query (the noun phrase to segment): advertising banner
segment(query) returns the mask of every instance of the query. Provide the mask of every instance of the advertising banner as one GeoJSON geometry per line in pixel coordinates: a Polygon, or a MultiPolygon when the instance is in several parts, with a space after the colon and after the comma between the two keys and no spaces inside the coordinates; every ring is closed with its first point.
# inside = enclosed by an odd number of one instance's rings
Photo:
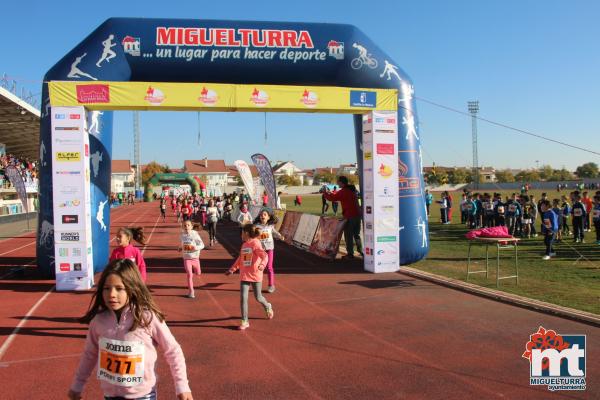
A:
{"type": "Polygon", "coordinates": [[[84,126],[85,112],[84,107],[51,107],[51,114],[53,162],[52,166],[53,182],[54,233],[56,285],[56,290],[87,290],[93,286],[93,271],[91,234],[90,173],[89,138],[84,126]]]}
{"type": "Polygon", "coordinates": [[[245,161],[241,160],[235,160],[234,164],[244,184],[247,193],[251,199],[255,199],[255,194],[253,180],[252,175],[250,169],[248,165],[245,161]]]}
{"type": "Polygon", "coordinates": [[[10,165],[5,169],[5,173],[11,183],[15,188],[16,191],[26,213],[30,212],[29,211],[27,197],[27,193],[24,180],[18,169],[14,166],[10,165]]]}
{"type": "Polygon", "coordinates": [[[364,210],[365,269],[372,272],[391,272],[399,269],[399,205],[398,188],[399,176],[398,172],[399,168],[397,128],[397,113],[393,111],[375,111],[363,117],[363,147],[364,155],[363,166],[364,198],[364,210]]]}
{"type": "Polygon", "coordinates": [[[280,234],[283,235],[287,244],[292,244],[295,233],[297,228],[299,224],[302,213],[290,211],[286,212],[281,226],[279,230],[280,234]]]}
{"type": "Polygon", "coordinates": [[[276,185],[271,165],[267,157],[262,154],[257,153],[251,156],[251,158],[257,169],[263,186],[269,198],[268,202],[268,206],[272,209],[276,209],[277,199],[277,194],[276,185]]]}
{"type": "Polygon", "coordinates": [[[281,226],[283,222],[286,211],[285,210],[281,210],[278,209],[274,210],[274,214],[277,219],[277,221],[275,224],[275,229],[278,231],[280,231],[281,226]]]}
{"type": "Polygon", "coordinates": [[[320,217],[315,215],[309,214],[302,214],[300,219],[295,233],[293,239],[293,244],[298,247],[303,249],[308,250],[312,243],[319,223],[320,217]]]}
{"type": "Polygon", "coordinates": [[[240,111],[302,111],[336,113],[355,113],[362,110],[382,109],[397,110],[397,89],[368,89],[341,87],[310,86],[260,85],[245,85],[202,83],[155,82],[96,81],[92,83],[71,81],[49,81],[49,87],[51,104],[62,106],[78,106],[83,105],[92,110],[146,109],[177,110],[230,111],[234,109],[240,111]]]}
{"type": "Polygon", "coordinates": [[[345,221],[334,217],[321,217],[311,245],[309,249],[310,252],[321,257],[331,259],[335,259],[338,252],[343,230],[345,225],[345,221]]]}

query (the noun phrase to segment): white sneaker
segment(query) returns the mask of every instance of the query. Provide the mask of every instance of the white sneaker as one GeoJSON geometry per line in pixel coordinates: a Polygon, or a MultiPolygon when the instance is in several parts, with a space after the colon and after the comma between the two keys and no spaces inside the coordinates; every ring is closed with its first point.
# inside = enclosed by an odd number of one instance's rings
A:
{"type": "Polygon", "coordinates": [[[541,258],[544,260],[549,260],[551,257],[549,255],[545,255],[541,258]]]}
{"type": "Polygon", "coordinates": [[[268,286],[268,293],[274,293],[276,289],[275,286],[268,286]]]}
{"type": "Polygon", "coordinates": [[[195,294],[194,293],[190,293],[185,297],[192,299],[194,299],[195,298],[195,294]]]}
{"type": "Polygon", "coordinates": [[[267,319],[273,319],[274,315],[274,311],[272,306],[270,303],[267,308],[265,310],[267,319]]]}
{"type": "Polygon", "coordinates": [[[240,326],[239,324],[238,330],[244,330],[248,328],[249,328],[250,325],[248,321],[246,320],[242,320],[240,326]]]}

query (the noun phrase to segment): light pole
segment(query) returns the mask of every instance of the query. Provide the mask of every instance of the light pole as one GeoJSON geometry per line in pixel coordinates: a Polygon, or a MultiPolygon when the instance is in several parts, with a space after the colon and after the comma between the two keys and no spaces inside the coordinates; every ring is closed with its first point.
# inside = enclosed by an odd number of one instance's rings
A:
{"type": "Polygon", "coordinates": [[[472,120],[472,140],[473,162],[472,170],[473,176],[473,180],[475,189],[479,189],[480,177],[479,178],[478,156],[477,119],[477,114],[479,110],[479,101],[468,101],[468,109],[471,114],[472,120]]]}

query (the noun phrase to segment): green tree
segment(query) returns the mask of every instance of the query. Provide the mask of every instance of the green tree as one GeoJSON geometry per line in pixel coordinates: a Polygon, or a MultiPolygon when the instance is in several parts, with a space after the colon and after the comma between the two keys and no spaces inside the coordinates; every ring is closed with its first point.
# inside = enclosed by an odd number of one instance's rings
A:
{"type": "Polygon", "coordinates": [[[515,177],[511,171],[507,169],[505,170],[496,171],[495,175],[498,182],[501,183],[506,183],[515,182],[515,177]]]}
{"type": "Polygon", "coordinates": [[[562,169],[558,170],[554,170],[553,174],[550,180],[556,181],[560,181],[571,180],[574,178],[572,173],[563,167],[562,169]]]}
{"type": "Polygon", "coordinates": [[[158,163],[154,161],[152,161],[146,165],[142,172],[142,183],[145,184],[154,174],[159,173],[167,173],[167,171],[171,171],[167,167],[158,163]]]}
{"type": "Polygon", "coordinates": [[[552,175],[553,177],[554,172],[553,168],[549,165],[543,165],[539,170],[539,175],[541,179],[546,181],[551,180],[552,175]]]}
{"type": "Polygon", "coordinates": [[[295,176],[283,175],[278,178],[277,182],[281,185],[294,186],[300,186],[301,183],[299,178],[295,176]]]}
{"type": "Polygon", "coordinates": [[[519,182],[536,182],[540,181],[540,174],[535,170],[524,170],[515,175],[515,180],[519,182]]]}
{"type": "Polygon", "coordinates": [[[598,177],[599,173],[598,166],[596,163],[592,162],[588,162],[580,166],[578,166],[575,172],[579,179],[580,178],[594,178],[598,177]]]}
{"type": "Polygon", "coordinates": [[[337,182],[337,178],[335,174],[328,172],[324,171],[326,172],[321,172],[315,175],[314,177],[314,181],[318,184],[324,184],[329,183],[333,184],[333,183],[337,182]]]}
{"type": "Polygon", "coordinates": [[[350,174],[352,175],[347,175],[348,180],[349,184],[354,185],[359,185],[359,176],[355,174],[350,174]]]}
{"type": "Polygon", "coordinates": [[[239,175],[235,177],[237,187],[238,186],[244,186],[244,183],[241,177],[241,175],[240,177],[239,175]]]}
{"type": "Polygon", "coordinates": [[[471,176],[470,178],[471,173],[465,168],[457,168],[453,170],[448,174],[448,182],[452,184],[457,184],[466,183],[470,180],[471,176]]]}

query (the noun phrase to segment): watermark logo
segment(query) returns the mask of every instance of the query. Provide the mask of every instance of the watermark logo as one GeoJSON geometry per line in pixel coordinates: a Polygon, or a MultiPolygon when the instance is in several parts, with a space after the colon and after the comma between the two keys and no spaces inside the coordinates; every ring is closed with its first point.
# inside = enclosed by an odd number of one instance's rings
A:
{"type": "Polygon", "coordinates": [[[269,100],[269,96],[268,93],[262,90],[258,90],[257,88],[254,88],[251,95],[250,101],[256,105],[256,106],[263,107],[267,104],[269,100]]]}
{"type": "Polygon", "coordinates": [[[391,166],[385,164],[381,164],[378,170],[378,174],[384,178],[386,179],[391,177],[393,173],[391,166]]]}
{"type": "Polygon", "coordinates": [[[218,96],[217,92],[211,89],[207,89],[207,88],[203,86],[198,99],[200,102],[208,106],[214,106],[217,102],[219,97],[218,96]]]}
{"type": "Polygon", "coordinates": [[[327,46],[329,53],[328,55],[338,60],[343,60],[344,58],[344,42],[340,42],[335,40],[330,40],[327,46]]]}
{"type": "Polygon", "coordinates": [[[123,49],[126,54],[129,54],[133,56],[140,56],[141,52],[141,47],[140,38],[138,37],[134,37],[127,35],[122,41],[123,49]]]}
{"type": "Polygon", "coordinates": [[[563,390],[586,390],[586,335],[561,335],[552,330],[547,330],[540,326],[537,332],[533,333],[525,346],[525,351],[522,356],[530,361],[530,385],[546,385],[550,391],[563,390]]]}
{"type": "Polygon", "coordinates": [[[305,89],[302,96],[300,100],[305,106],[309,108],[313,108],[316,107],[319,101],[319,98],[316,92],[307,90],[305,89]]]}
{"type": "Polygon", "coordinates": [[[151,104],[155,105],[159,105],[165,100],[165,96],[164,94],[160,89],[149,86],[146,92],[146,97],[145,95],[144,100],[148,101],[151,104]]]}
{"type": "Polygon", "coordinates": [[[109,85],[103,84],[90,84],[88,85],[76,85],[77,101],[82,104],[95,103],[110,103],[110,92],[109,85]]]}

